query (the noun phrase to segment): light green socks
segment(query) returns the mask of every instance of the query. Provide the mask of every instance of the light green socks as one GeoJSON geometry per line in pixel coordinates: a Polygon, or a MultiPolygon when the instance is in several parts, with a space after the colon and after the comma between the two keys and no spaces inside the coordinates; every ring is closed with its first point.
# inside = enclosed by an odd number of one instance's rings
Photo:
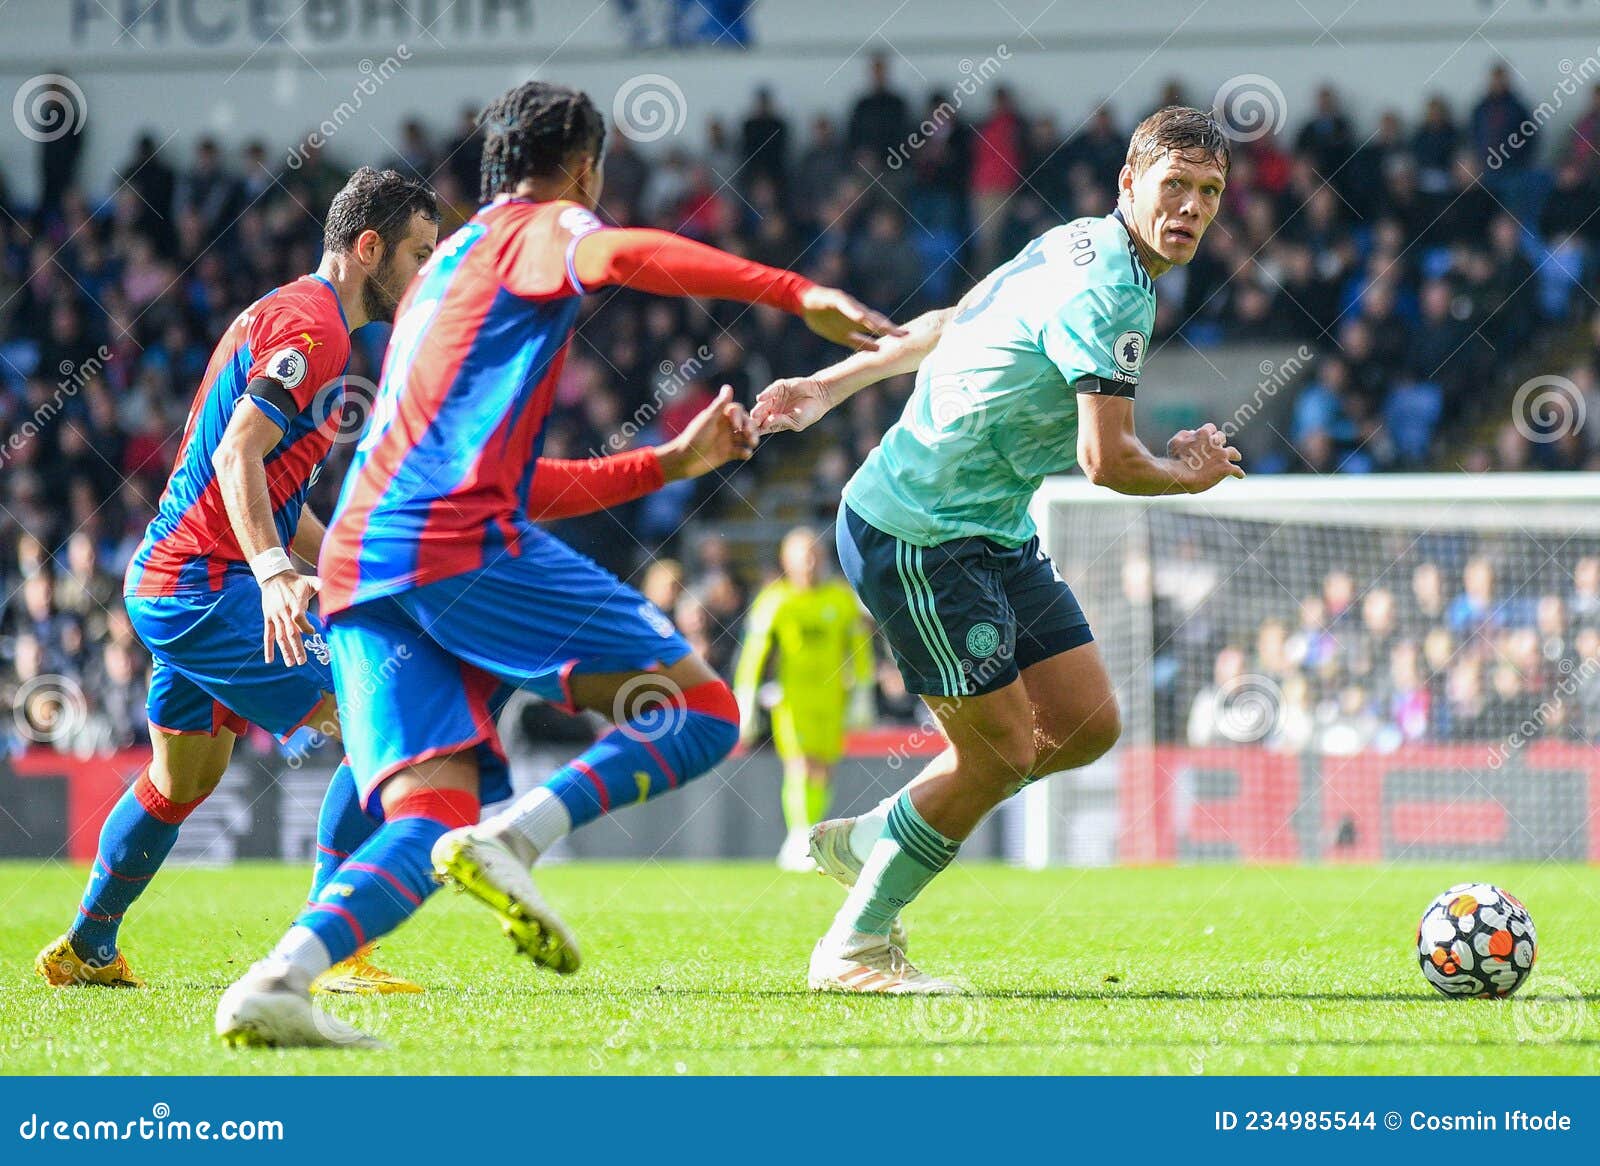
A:
{"type": "Polygon", "coordinates": [[[874,844],[861,873],[834,922],[830,938],[844,945],[850,931],[886,937],[895,918],[956,855],[961,843],[947,838],[927,824],[912,804],[909,791],[902,791],[890,808],[882,834],[874,844]]]}

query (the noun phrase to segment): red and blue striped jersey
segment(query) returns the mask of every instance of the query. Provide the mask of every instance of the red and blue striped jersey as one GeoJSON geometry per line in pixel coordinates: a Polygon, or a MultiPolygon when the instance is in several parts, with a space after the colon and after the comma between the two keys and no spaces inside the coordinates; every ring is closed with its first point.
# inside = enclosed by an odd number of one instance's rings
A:
{"type": "Polygon", "coordinates": [[[319,565],[323,614],[475,569],[502,552],[520,554],[532,481],[554,392],[584,293],[571,264],[574,242],[602,225],[590,211],[574,203],[503,198],[485,207],[441,245],[413,282],[399,306],[373,411],[330,523],[319,565]]]}
{"type": "Polygon", "coordinates": [[[276,530],[285,547],[291,544],[310,485],[338,433],[340,400],[351,349],[348,324],[333,286],[321,276],[308,275],[269,292],[238,316],[219,340],[191,406],[176,462],[158,509],[128,567],[124,593],[144,596],[220,590],[227,577],[250,574],[228,516],[211,461],[240,399],[253,379],[266,376],[280,382],[299,405],[280,442],[266,455],[265,467],[276,530]]]}

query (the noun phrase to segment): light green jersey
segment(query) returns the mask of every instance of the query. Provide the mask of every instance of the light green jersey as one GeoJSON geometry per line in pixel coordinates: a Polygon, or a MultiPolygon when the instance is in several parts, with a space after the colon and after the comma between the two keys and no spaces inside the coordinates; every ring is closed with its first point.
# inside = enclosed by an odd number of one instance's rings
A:
{"type": "Polygon", "coordinates": [[[1079,392],[1132,396],[1155,320],[1154,290],[1119,216],[1078,219],[1039,236],[970,292],[919,369],[914,390],[901,416],[845,486],[844,501],[866,521],[903,541],[926,546],[977,534],[1014,548],[1035,534],[1028,504],[1046,475],[1066,471],[1076,464],[1079,392]]]}

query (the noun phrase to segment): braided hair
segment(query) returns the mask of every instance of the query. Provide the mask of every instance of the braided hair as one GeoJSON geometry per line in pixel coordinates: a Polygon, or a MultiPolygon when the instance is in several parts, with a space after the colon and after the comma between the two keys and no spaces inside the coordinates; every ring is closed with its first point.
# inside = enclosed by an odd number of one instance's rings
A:
{"type": "Polygon", "coordinates": [[[488,202],[500,193],[513,192],[523,179],[555,176],[573,156],[591,156],[598,159],[604,146],[605,124],[601,114],[587,95],[570,87],[531,80],[505,93],[482,112],[478,123],[484,134],[480,181],[481,200],[488,202]]]}

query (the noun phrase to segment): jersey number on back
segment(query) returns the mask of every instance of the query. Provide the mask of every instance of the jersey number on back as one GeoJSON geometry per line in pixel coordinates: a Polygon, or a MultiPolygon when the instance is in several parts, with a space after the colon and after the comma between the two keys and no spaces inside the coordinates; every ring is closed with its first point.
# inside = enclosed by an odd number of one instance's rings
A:
{"type": "Polygon", "coordinates": [[[991,276],[989,287],[981,298],[958,314],[953,321],[957,324],[966,323],[980,314],[995,300],[1003,284],[1013,276],[1046,262],[1042,249],[1043,236],[1035,239],[1015,258],[991,276]]]}

